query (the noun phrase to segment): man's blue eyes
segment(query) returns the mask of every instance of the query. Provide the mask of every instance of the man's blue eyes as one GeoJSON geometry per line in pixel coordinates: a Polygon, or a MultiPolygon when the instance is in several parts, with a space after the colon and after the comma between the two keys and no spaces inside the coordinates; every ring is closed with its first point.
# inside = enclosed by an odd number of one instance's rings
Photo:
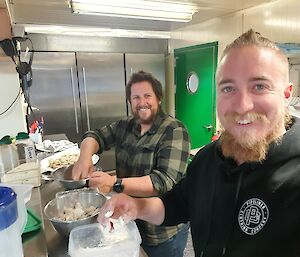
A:
{"type": "Polygon", "coordinates": [[[255,89],[260,90],[260,91],[265,89],[265,86],[262,84],[257,84],[256,86],[255,84],[255,89]]]}
{"type": "Polygon", "coordinates": [[[222,92],[227,93],[234,91],[233,90],[233,88],[231,87],[224,87],[222,90],[222,92]]]}
{"type": "MultiPolygon", "coordinates": [[[[266,86],[263,84],[258,84],[254,85],[252,89],[255,91],[262,91],[266,89],[266,86]]],[[[226,86],[226,87],[221,88],[221,92],[228,93],[235,91],[235,88],[230,86],[226,86]]]]}

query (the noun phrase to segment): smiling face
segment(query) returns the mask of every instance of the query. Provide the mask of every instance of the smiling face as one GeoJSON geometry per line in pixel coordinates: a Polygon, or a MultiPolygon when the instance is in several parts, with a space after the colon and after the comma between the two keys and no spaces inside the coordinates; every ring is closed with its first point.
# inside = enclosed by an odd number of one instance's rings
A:
{"type": "Polygon", "coordinates": [[[148,81],[141,81],[143,82],[139,82],[132,84],[131,88],[131,92],[130,99],[132,112],[135,118],[137,119],[140,124],[148,124],[146,125],[152,124],[152,123],[156,116],[158,112],[160,103],[161,103],[156,96],[151,85],[148,81]]]}
{"type": "Polygon", "coordinates": [[[288,70],[285,64],[279,56],[271,49],[253,46],[244,46],[232,49],[228,53],[220,62],[217,75],[217,90],[218,94],[217,101],[217,105],[218,117],[226,132],[243,148],[250,148],[255,146],[262,141],[267,140],[267,143],[281,136],[285,131],[284,119],[289,98],[291,97],[292,86],[288,82],[288,70]]]}

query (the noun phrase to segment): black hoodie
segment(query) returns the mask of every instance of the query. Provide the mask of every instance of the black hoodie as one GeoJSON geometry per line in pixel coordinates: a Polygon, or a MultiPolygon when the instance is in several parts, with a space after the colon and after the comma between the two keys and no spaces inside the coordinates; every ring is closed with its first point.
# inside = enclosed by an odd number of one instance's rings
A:
{"type": "Polygon", "coordinates": [[[214,142],[199,151],[188,168],[187,177],[183,180],[172,190],[165,194],[162,199],[166,208],[164,225],[172,225],[182,222],[190,221],[194,248],[196,257],[215,257],[219,256],[240,257],[300,257],[300,120],[294,117],[292,125],[284,135],[279,145],[271,144],[265,162],[247,163],[237,166],[233,160],[224,158],[221,152],[219,141],[214,142]]]}

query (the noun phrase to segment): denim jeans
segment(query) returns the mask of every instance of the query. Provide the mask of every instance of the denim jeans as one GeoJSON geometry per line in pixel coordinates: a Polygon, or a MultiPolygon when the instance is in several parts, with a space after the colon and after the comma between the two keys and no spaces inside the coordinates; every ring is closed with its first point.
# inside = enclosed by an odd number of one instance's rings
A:
{"type": "Polygon", "coordinates": [[[180,231],[171,238],[164,242],[158,245],[152,246],[146,245],[142,243],[141,245],[145,252],[147,253],[148,257],[183,257],[183,253],[187,243],[187,241],[189,230],[189,224],[186,224],[180,231]]]}

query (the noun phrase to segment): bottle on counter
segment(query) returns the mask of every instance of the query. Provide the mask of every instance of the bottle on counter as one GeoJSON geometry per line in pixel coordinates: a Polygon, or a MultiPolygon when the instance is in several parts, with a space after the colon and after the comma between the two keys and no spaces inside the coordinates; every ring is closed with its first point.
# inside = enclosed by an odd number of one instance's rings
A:
{"type": "Polygon", "coordinates": [[[8,136],[4,136],[0,141],[0,176],[1,178],[3,174],[8,171],[11,170],[19,165],[17,149],[15,145],[12,142],[11,138],[8,136]]]}
{"type": "Polygon", "coordinates": [[[25,132],[19,132],[16,137],[16,139],[15,144],[17,148],[18,158],[20,164],[25,163],[36,161],[35,145],[29,137],[29,135],[25,132]]]}

